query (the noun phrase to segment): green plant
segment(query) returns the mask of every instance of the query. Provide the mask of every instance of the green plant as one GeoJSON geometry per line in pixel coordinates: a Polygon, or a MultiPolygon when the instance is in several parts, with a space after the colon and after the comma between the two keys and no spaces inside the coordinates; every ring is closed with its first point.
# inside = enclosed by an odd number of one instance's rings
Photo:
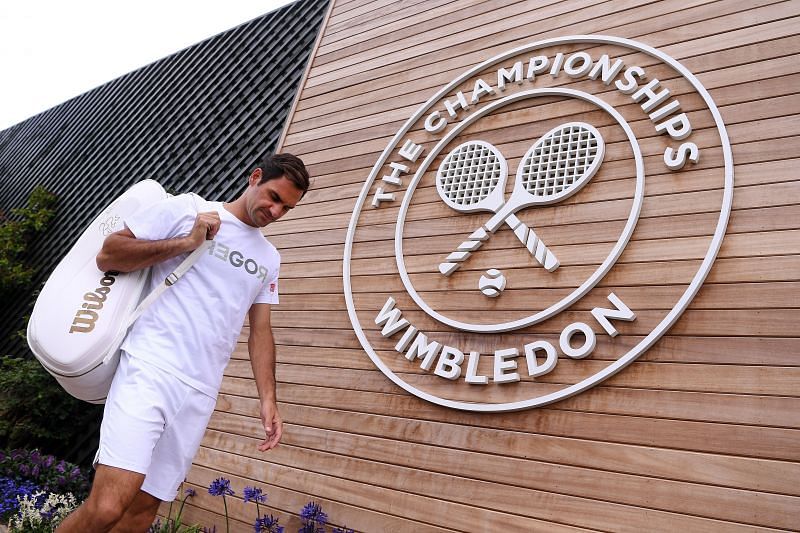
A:
{"type": "Polygon", "coordinates": [[[40,186],[36,186],[29,196],[26,207],[11,210],[12,219],[0,214],[0,295],[5,295],[13,290],[28,289],[35,271],[34,267],[24,262],[24,253],[30,240],[35,234],[43,231],[51,221],[55,213],[56,196],[40,186]]]}
{"type": "Polygon", "coordinates": [[[146,533],[199,533],[203,531],[202,527],[196,524],[192,525],[184,525],[182,522],[182,515],[186,500],[196,494],[193,488],[187,488],[184,493],[181,503],[176,516],[172,519],[172,504],[170,504],[168,515],[162,524],[160,517],[154,524],[152,524],[146,533]]]}
{"type": "Polygon", "coordinates": [[[60,450],[68,449],[81,440],[87,428],[101,416],[102,406],[88,405],[68,395],[42,367],[38,361],[7,356],[0,359],[0,448],[36,448],[50,452],[54,451],[61,455],[60,450]]]}

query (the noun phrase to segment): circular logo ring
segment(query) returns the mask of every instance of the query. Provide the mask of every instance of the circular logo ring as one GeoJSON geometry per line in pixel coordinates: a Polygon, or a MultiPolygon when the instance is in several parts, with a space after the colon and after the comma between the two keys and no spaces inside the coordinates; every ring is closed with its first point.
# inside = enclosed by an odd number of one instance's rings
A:
{"type": "Polygon", "coordinates": [[[643,158],[634,134],[627,122],[613,107],[600,99],[584,92],[571,89],[548,88],[527,90],[508,96],[488,105],[465,118],[437,143],[419,167],[408,187],[399,212],[395,235],[395,256],[401,279],[408,293],[419,307],[436,320],[458,329],[481,333],[492,332],[498,333],[517,329],[540,322],[555,315],[581,298],[598,283],[612,267],[624,250],[635,228],[643,204],[645,175],[643,158]],[[588,279],[568,295],[540,312],[517,320],[498,324],[476,324],[461,322],[445,316],[428,306],[412,285],[405,264],[403,251],[402,236],[405,219],[414,191],[430,165],[446,145],[456,136],[478,119],[499,107],[520,100],[539,96],[565,96],[587,101],[596,105],[612,116],[624,131],[634,153],[636,173],[636,183],[633,204],[625,226],[615,245],[605,260],[588,279]]]}

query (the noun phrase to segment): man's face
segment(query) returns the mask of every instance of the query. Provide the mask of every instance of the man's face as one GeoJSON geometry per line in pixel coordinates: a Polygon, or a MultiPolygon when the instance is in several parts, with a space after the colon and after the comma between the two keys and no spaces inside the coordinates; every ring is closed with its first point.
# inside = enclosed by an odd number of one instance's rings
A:
{"type": "Polygon", "coordinates": [[[249,225],[257,227],[263,227],[280,218],[296,205],[302,197],[302,191],[284,176],[271,180],[259,185],[260,173],[257,180],[251,177],[246,197],[246,204],[247,214],[250,220],[249,225]]]}

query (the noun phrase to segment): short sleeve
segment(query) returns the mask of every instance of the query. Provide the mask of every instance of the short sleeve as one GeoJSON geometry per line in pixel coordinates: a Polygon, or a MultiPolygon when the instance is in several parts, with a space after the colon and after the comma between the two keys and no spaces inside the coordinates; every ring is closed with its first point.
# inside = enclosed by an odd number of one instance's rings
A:
{"type": "Polygon", "coordinates": [[[270,263],[272,268],[270,268],[258,293],[253,303],[258,304],[278,304],[278,277],[280,276],[281,262],[281,254],[269,242],[270,251],[273,255],[273,259],[270,263]]]}
{"type": "Polygon", "coordinates": [[[279,268],[277,268],[268,275],[263,284],[253,303],[256,304],[262,303],[273,304],[278,304],[279,302],[278,288],[279,268]]]}
{"type": "Polygon", "coordinates": [[[157,240],[171,238],[188,234],[193,226],[197,211],[190,195],[184,194],[162,200],[153,205],[147,206],[126,218],[125,225],[138,239],[151,240],[157,240]]]}

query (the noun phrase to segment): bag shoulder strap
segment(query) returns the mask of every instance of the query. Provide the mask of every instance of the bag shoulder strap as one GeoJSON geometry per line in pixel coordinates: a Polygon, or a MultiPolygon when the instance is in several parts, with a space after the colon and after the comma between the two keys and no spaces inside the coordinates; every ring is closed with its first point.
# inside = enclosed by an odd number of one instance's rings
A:
{"type": "Polygon", "coordinates": [[[208,250],[213,241],[208,240],[203,243],[181,262],[170,274],[165,277],[164,281],[160,284],[145,298],[140,303],[130,316],[125,327],[126,331],[159,296],[177,282],[194,264],[200,257],[204,253],[208,250]]]}

